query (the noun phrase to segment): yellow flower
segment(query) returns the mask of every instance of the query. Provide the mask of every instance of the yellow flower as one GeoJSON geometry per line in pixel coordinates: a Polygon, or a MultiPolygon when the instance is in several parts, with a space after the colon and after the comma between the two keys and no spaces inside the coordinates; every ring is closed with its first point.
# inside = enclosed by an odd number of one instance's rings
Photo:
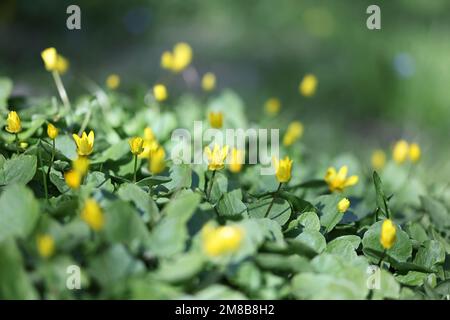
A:
{"type": "Polygon", "coordinates": [[[72,189],[78,189],[81,183],[82,176],[81,176],[80,172],[77,171],[73,169],[65,173],[64,177],[67,185],[72,189]]]}
{"type": "Polygon", "coordinates": [[[7,118],[7,122],[6,131],[8,131],[10,133],[18,133],[22,130],[20,117],[19,116],[16,111],[10,111],[7,118]]]}
{"type": "Polygon", "coordinates": [[[53,255],[55,249],[55,245],[53,237],[47,234],[42,234],[44,235],[38,235],[37,238],[37,248],[39,253],[41,257],[46,258],[48,258],[53,255]]]}
{"type": "Polygon", "coordinates": [[[61,55],[58,54],[57,57],[55,69],[58,73],[62,74],[66,73],[69,67],[69,62],[66,58],[61,55]]]}
{"type": "Polygon", "coordinates": [[[45,64],[45,67],[47,71],[56,71],[58,63],[58,54],[55,48],[51,47],[46,49],[41,52],[41,56],[45,64]]]}
{"type": "Polygon", "coordinates": [[[211,111],[208,113],[208,117],[210,125],[213,128],[219,129],[222,128],[223,124],[223,115],[221,111],[215,112],[211,111]]]}
{"type": "Polygon", "coordinates": [[[174,47],[172,57],[172,71],[176,72],[180,72],[182,71],[191,63],[192,59],[192,49],[187,43],[181,42],[182,43],[177,43],[174,47]]]}
{"type": "Polygon", "coordinates": [[[29,144],[26,142],[20,142],[19,146],[21,147],[19,148],[26,149],[27,148],[29,144]]]}
{"type": "Polygon", "coordinates": [[[120,79],[119,75],[115,74],[111,74],[107,77],[106,82],[106,84],[109,89],[113,90],[117,89],[120,85],[120,83],[121,79],[120,79]]]}
{"type": "Polygon", "coordinates": [[[87,156],[91,154],[93,150],[94,144],[94,133],[91,129],[88,136],[85,131],[80,138],[77,134],[73,134],[73,138],[75,142],[77,147],[77,151],[78,155],[83,156],[87,156]]]}
{"type": "Polygon", "coordinates": [[[202,83],[201,81],[202,89],[205,91],[210,91],[214,89],[216,84],[216,78],[214,74],[210,72],[207,73],[206,72],[202,78],[202,83]]]}
{"type": "Polygon", "coordinates": [[[346,198],[344,198],[340,200],[337,206],[339,212],[341,213],[345,213],[349,207],[350,205],[350,201],[346,198]]]}
{"type": "Polygon", "coordinates": [[[158,102],[161,102],[167,99],[168,95],[168,93],[166,87],[162,84],[156,84],[153,88],[153,94],[155,98],[158,102]]]}
{"type": "Polygon", "coordinates": [[[152,151],[156,150],[156,149],[159,145],[151,128],[149,127],[148,127],[144,129],[144,136],[143,151],[140,155],[139,153],[139,158],[149,158],[151,154],[152,151]]]}
{"type": "Polygon", "coordinates": [[[89,227],[95,231],[99,231],[103,228],[104,224],[104,215],[101,208],[98,204],[94,199],[90,198],[91,199],[87,199],[82,210],[81,214],[81,218],[87,223],[89,227]]]}
{"type": "Polygon", "coordinates": [[[235,148],[234,147],[231,151],[231,158],[229,166],[229,170],[234,173],[237,173],[241,171],[243,162],[243,154],[242,150],[239,150],[235,148]]]}
{"type": "Polygon", "coordinates": [[[151,157],[149,163],[149,169],[152,174],[158,174],[164,171],[165,167],[165,152],[163,148],[164,147],[158,146],[155,150],[151,152],[151,157]]]}
{"type": "Polygon", "coordinates": [[[236,226],[223,226],[215,228],[210,225],[207,225],[202,228],[202,243],[203,249],[206,254],[211,257],[215,257],[226,254],[230,254],[236,252],[240,247],[242,243],[244,237],[244,233],[242,229],[236,226]]]}
{"type": "Polygon", "coordinates": [[[406,161],[409,151],[409,145],[407,141],[403,140],[400,140],[395,143],[393,150],[393,157],[394,161],[398,164],[401,164],[406,161]]]}
{"type": "Polygon", "coordinates": [[[161,61],[160,63],[162,68],[171,70],[173,65],[173,56],[171,52],[169,51],[165,51],[161,56],[161,61]]]}
{"type": "Polygon", "coordinates": [[[421,151],[420,147],[417,143],[413,143],[410,145],[409,152],[409,156],[410,160],[414,163],[420,160],[421,155],[421,151]]]}
{"type": "Polygon", "coordinates": [[[224,169],[224,162],[227,156],[228,152],[228,146],[223,146],[221,149],[216,143],[212,151],[209,147],[205,147],[205,149],[204,150],[207,156],[208,160],[208,170],[212,171],[224,169]]]}
{"type": "Polygon", "coordinates": [[[145,140],[149,140],[150,141],[155,140],[155,136],[152,129],[150,127],[146,127],[144,130],[144,138],[145,140]]]}
{"type": "Polygon", "coordinates": [[[390,219],[385,219],[382,225],[381,231],[380,242],[384,249],[389,249],[394,245],[396,238],[396,227],[390,219]]]}
{"type": "Polygon", "coordinates": [[[337,191],[341,192],[347,187],[355,185],[358,181],[358,176],[354,175],[347,178],[348,168],[347,166],[342,166],[338,171],[333,167],[328,168],[324,179],[328,185],[331,192],[337,191]]]}
{"type": "Polygon", "coordinates": [[[140,137],[134,137],[130,139],[129,140],[130,149],[133,155],[138,155],[142,153],[143,151],[143,147],[144,139],[140,137]]]}
{"type": "Polygon", "coordinates": [[[284,159],[278,160],[277,158],[273,158],[277,181],[281,183],[285,183],[288,182],[291,178],[292,165],[293,161],[287,155],[284,159]]]}
{"type": "Polygon", "coordinates": [[[311,74],[306,74],[300,83],[299,88],[300,93],[304,96],[306,97],[310,97],[314,95],[317,87],[318,81],[315,75],[311,74]]]}
{"type": "Polygon", "coordinates": [[[77,159],[72,162],[72,169],[80,174],[78,175],[85,176],[88,171],[89,167],[89,161],[87,157],[79,156],[77,159]]]}
{"type": "Polygon", "coordinates": [[[304,128],[302,123],[299,121],[294,121],[289,124],[289,125],[285,134],[283,138],[283,145],[285,146],[289,146],[291,145],[303,135],[304,128]]]}
{"type": "Polygon", "coordinates": [[[385,166],[386,160],[386,155],[384,151],[380,149],[376,150],[372,153],[371,161],[372,165],[372,166],[375,170],[379,170],[383,168],[385,166]]]}
{"type": "Polygon", "coordinates": [[[56,139],[56,138],[58,135],[59,131],[53,124],[49,123],[47,126],[47,131],[48,137],[52,140],[56,139]]]}
{"type": "Polygon", "coordinates": [[[281,103],[279,99],[277,98],[269,98],[265,103],[265,109],[266,113],[270,115],[277,115],[281,107],[281,103]]]}

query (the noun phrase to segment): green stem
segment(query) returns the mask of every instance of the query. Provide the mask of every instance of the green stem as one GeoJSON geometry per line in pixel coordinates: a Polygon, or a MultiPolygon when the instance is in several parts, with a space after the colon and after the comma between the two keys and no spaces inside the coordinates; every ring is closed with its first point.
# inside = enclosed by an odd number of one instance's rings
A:
{"type": "Polygon", "coordinates": [[[210,199],[212,188],[214,182],[214,178],[216,173],[216,171],[215,169],[212,173],[211,181],[210,182],[208,188],[207,195],[207,199],[209,203],[210,199]]]}
{"type": "Polygon", "coordinates": [[[16,154],[19,155],[20,151],[20,145],[19,140],[18,133],[15,133],[15,138],[16,152],[17,150],[16,154]]]}
{"type": "Polygon", "coordinates": [[[386,249],[384,249],[384,250],[381,257],[380,258],[379,262],[378,263],[378,267],[381,267],[381,265],[383,261],[383,260],[385,257],[386,253],[386,249]]]}
{"type": "MultiPolygon", "coordinates": [[[[42,162],[41,151],[38,147],[38,154],[39,162],[42,172],[44,188],[45,195],[47,202],[48,200],[48,193],[47,178],[47,174],[46,176],[44,169],[43,171],[42,162]]],[[[42,147],[41,146],[41,144],[39,140],[39,147],[42,147]]]]}
{"type": "Polygon", "coordinates": [[[50,172],[53,165],[55,154],[55,141],[53,138],[52,143],[52,152],[51,157],[50,164],[47,171],[47,177],[49,177],[50,172]]]}
{"type": "Polygon", "coordinates": [[[133,182],[136,183],[136,179],[137,167],[137,163],[138,157],[136,154],[134,157],[134,171],[133,182]]]}
{"type": "Polygon", "coordinates": [[[274,203],[276,192],[277,194],[280,189],[281,189],[282,183],[280,182],[277,189],[272,198],[272,200],[265,215],[265,217],[269,217],[268,216],[272,207],[274,203]]]}
{"type": "Polygon", "coordinates": [[[64,105],[67,110],[71,110],[71,105],[67,95],[67,93],[64,86],[60,76],[58,72],[57,71],[53,71],[52,73],[58,92],[62,101],[64,105]]]}

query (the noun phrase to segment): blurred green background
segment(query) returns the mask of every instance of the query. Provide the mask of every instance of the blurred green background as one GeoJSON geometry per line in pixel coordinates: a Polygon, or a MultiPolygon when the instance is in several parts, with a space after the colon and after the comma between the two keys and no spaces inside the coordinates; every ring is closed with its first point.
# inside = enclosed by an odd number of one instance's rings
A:
{"type": "Polygon", "coordinates": [[[425,158],[438,169],[447,166],[450,108],[449,86],[450,82],[450,2],[446,0],[378,0],[364,1],[236,0],[219,1],[181,0],[149,1],[139,0],[117,1],[94,1],[2,0],[0,4],[0,72],[14,80],[16,95],[56,94],[51,78],[44,68],[40,56],[41,49],[54,46],[71,61],[71,71],[63,77],[71,96],[85,92],[80,80],[86,76],[102,84],[109,73],[116,72],[122,77],[122,91],[131,92],[137,87],[149,88],[164,74],[159,65],[161,53],[180,41],[187,41],[194,49],[194,66],[200,74],[211,70],[217,75],[219,88],[232,88],[243,97],[251,118],[257,120],[264,102],[268,97],[277,96],[282,100],[283,116],[288,119],[298,118],[306,124],[305,140],[318,149],[326,148],[331,153],[346,151],[358,153],[376,147],[389,148],[394,140],[404,138],[421,143],[425,158]],[[298,94],[299,81],[305,73],[314,73],[320,80],[315,97],[308,99],[298,94]],[[66,7],[71,4],[79,4],[82,14],[82,30],[69,31],[66,27],[66,7]],[[371,3],[381,6],[381,30],[368,30],[366,26],[366,9],[371,3]]]}

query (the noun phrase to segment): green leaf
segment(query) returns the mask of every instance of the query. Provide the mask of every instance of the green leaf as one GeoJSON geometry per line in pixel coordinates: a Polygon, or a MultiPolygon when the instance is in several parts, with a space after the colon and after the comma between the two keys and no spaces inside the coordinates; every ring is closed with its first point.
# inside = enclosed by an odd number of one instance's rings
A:
{"type": "Polygon", "coordinates": [[[34,177],[36,170],[37,161],[35,155],[21,155],[9,159],[4,162],[3,166],[0,170],[0,185],[7,185],[16,183],[19,184],[27,184],[34,177]]]}
{"type": "Polygon", "coordinates": [[[169,190],[177,190],[183,188],[188,188],[191,186],[192,182],[192,170],[190,166],[185,164],[180,164],[182,165],[173,165],[170,169],[170,177],[171,181],[167,182],[168,183],[162,184],[169,190]]]}
{"type": "Polygon", "coordinates": [[[158,185],[170,182],[171,180],[171,178],[170,177],[162,176],[150,176],[152,177],[147,177],[137,182],[136,185],[143,187],[144,186],[152,187],[158,185]]]}
{"type": "Polygon", "coordinates": [[[242,193],[240,189],[237,189],[230,192],[224,194],[222,198],[218,201],[217,208],[221,216],[228,217],[237,217],[235,216],[242,217],[246,213],[247,209],[246,205],[242,201],[242,193]]]}
{"type": "Polygon", "coordinates": [[[202,254],[196,253],[188,253],[174,258],[169,260],[164,260],[161,264],[156,273],[157,278],[170,283],[180,283],[192,280],[202,269],[205,261],[202,254]]]}
{"type": "Polygon", "coordinates": [[[300,214],[301,213],[311,211],[316,211],[316,209],[313,204],[292,194],[288,192],[282,191],[281,191],[277,193],[277,196],[288,201],[291,205],[296,213],[300,214]]]}
{"type": "Polygon", "coordinates": [[[0,197],[0,242],[12,236],[23,237],[27,237],[35,227],[39,214],[39,204],[35,199],[33,194],[27,187],[20,185],[12,185],[7,187],[0,197]]]}
{"type": "Polygon", "coordinates": [[[376,194],[376,198],[377,208],[382,212],[385,217],[389,218],[391,217],[391,213],[388,205],[388,201],[385,195],[383,190],[383,186],[380,178],[377,172],[375,170],[373,173],[373,177],[376,194]]]}
{"type": "Polygon", "coordinates": [[[159,210],[156,204],[152,198],[148,194],[135,184],[127,183],[123,183],[118,191],[118,196],[126,201],[132,201],[138,209],[142,211],[144,214],[143,218],[145,222],[151,221],[155,221],[159,216],[159,210]]]}
{"type": "Polygon", "coordinates": [[[281,272],[291,272],[295,273],[302,272],[307,272],[312,270],[308,259],[302,256],[296,255],[283,255],[271,253],[259,253],[255,258],[255,262],[262,268],[270,271],[281,272]]]}
{"type": "Polygon", "coordinates": [[[95,164],[102,163],[106,161],[117,161],[124,157],[124,156],[128,154],[131,156],[129,144],[127,140],[122,140],[114,144],[102,152],[98,157],[94,158],[91,162],[91,164],[95,164]]]}
{"type": "MultiPolygon", "coordinates": [[[[291,208],[288,201],[279,198],[275,198],[274,202],[268,215],[267,218],[274,220],[282,226],[288,221],[291,215],[291,208]]],[[[260,199],[248,205],[248,212],[250,217],[255,218],[265,218],[268,209],[272,201],[271,197],[267,199],[260,199]]]]}
{"type": "Polygon", "coordinates": [[[442,244],[435,240],[426,240],[423,244],[419,249],[414,259],[414,263],[432,269],[435,265],[439,264],[443,264],[445,260],[445,250],[442,244]]]}
{"type": "Polygon", "coordinates": [[[320,222],[319,218],[315,212],[303,212],[297,219],[298,222],[307,230],[311,230],[320,231],[320,222]]]}
{"type": "Polygon", "coordinates": [[[427,277],[427,273],[420,272],[414,271],[409,271],[409,272],[403,275],[397,275],[396,278],[398,282],[404,285],[411,286],[419,286],[423,285],[424,281],[427,277]]]}
{"type": "Polygon", "coordinates": [[[442,203],[430,197],[426,196],[420,196],[421,202],[424,209],[430,216],[433,221],[435,226],[439,229],[450,227],[450,215],[448,211],[442,203]]]}
{"type": "Polygon", "coordinates": [[[325,250],[326,246],[326,241],[324,237],[320,232],[313,230],[304,230],[300,235],[296,237],[296,241],[297,240],[313,249],[315,252],[320,253],[325,250]]]}
{"type": "Polygon", "coordinates": [[[343,215],[338,209],[338,204],[342,197],[343,196],[332,194],[330,195],[324,195],[320,196],[313,201],[314,206],[319,210],[320,218],[321,225],[325,227],[325,233],[330,232],[342,219],[343,215]]]}

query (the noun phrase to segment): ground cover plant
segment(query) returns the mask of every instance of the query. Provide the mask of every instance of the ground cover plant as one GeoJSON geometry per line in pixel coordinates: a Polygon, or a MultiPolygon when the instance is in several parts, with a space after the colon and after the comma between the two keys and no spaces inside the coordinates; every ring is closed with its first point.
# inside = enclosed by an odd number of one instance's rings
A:
{"type": "MultiPolygon", "coordinates": [[[[248,120],[245,103],[232,89],[216,90],[216,75],[208,72],[192,82],[180,93],[172,94],[170,78],[182,78],[192,67],[192,49],[187,43],[179,43],[161,56],[161,80],[144,93],[121,92],[121,77],[115,74],[109,76],[103,86],[88,82],[86,93],[74,98],[64,89],[64,74],[69,70],[69,61],[53,47],[42,51],[43,72],[48,72],[49,86],[55,87],[55,97],[10,97],[14,84],[4,76],[0,81],[1,134],[0,163],[0,299],[95,299],[116,298],[139,299],[449,299],[450,290],[448,254],[450,249],[450,191],[447,184],[428,180],[419,144],[401,139],[360,159],[351,153],[331,154],[326,150],[312,153],[301,137],[308,132],[308,123],[286,120],[279,98],[268,99],[257,122],[248,120]],[[170,156],[175,144],[170,134],[179,127],[193,133],[193,121],[202,121],[204,129],[280,128],[280,156],[274,159],[275,175],[261,175],[261,165],[245,162],[248,143],[243,150],[230,146],[220,146],[203,142],[206,163],[180,163],[170,156]]],[[[298,85],[298,94],[305,100],[320,94],[320,79],[306,72],[298,85]]]]}

